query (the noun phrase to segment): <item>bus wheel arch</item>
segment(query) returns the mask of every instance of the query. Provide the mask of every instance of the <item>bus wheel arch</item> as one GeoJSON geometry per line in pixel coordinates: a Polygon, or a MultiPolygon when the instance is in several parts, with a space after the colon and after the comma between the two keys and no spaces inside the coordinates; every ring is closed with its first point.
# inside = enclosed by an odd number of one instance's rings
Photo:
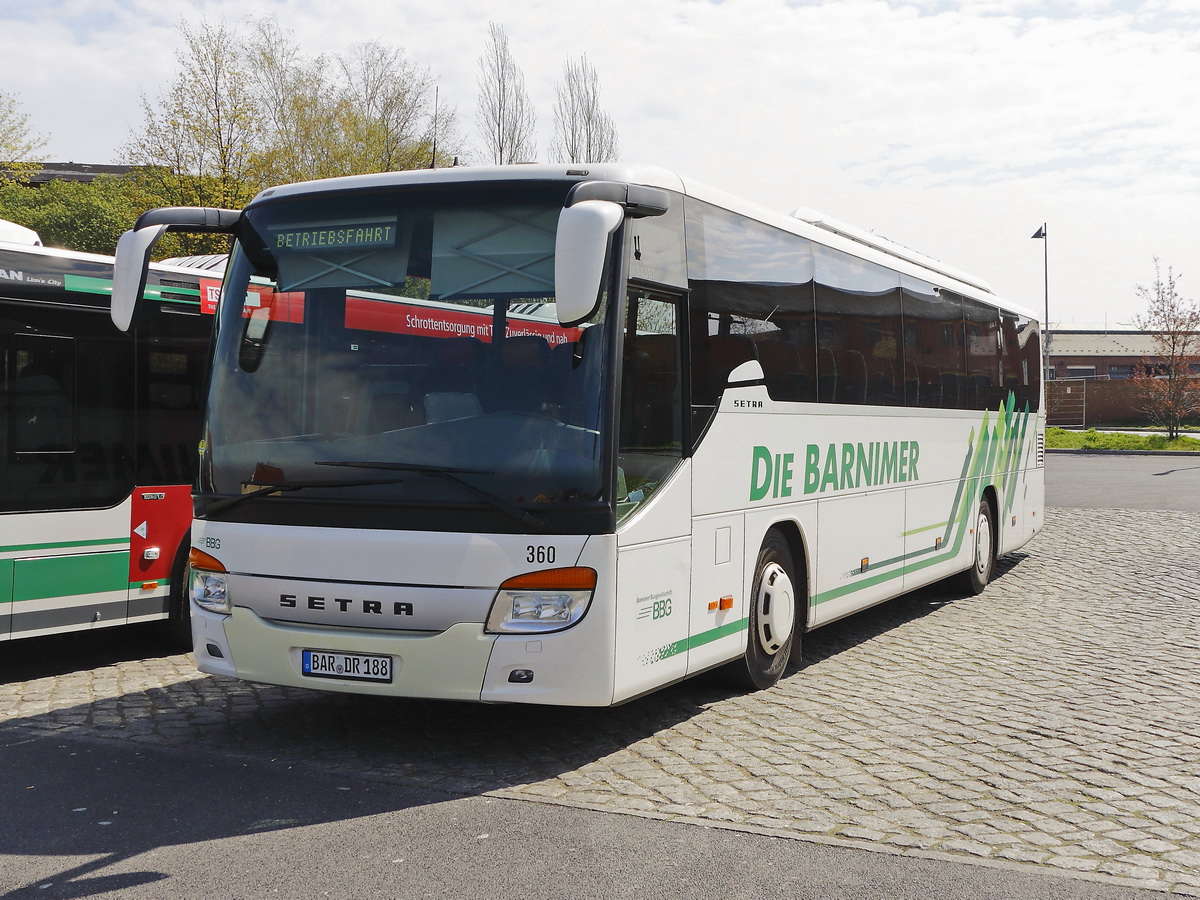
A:
{"type": "Polygon", "coordinates": [[[189,529],[184,535],[173,560],[170,578],[170,588],[167,606],[168,617],[162,624],[162,631],[164,638],[172,647],[187,651],[193,650],[188,589],[188,560],[191,547],[191,534],[189,529]]]}
{"type": "Polygon", "coordinates": [[[767,531],[757,557],[748,602],[746,649],[742,657],[729,664],[728,672],[739,687],[755,691],[771,687],[781,678],[790,660],[798,660],[800,639],[807,624],[807,596],[803,544],[794,526],[777,524],[767,531]]]}
{"type": "Polygon", "coordinates": [[[808,591],[809,580],[809,556],[806,542],[802,531],[794,521],[784,520],[773,524],[772,530],[778,531],[787,542],[791,553],[793,564],[792,576],[795,583],[796,595],[795,622],[791,655],[791,660],[794,665],[799,665],[802,657],[802,642],[804,633],[808,630],[809,623],[810,607],[808,591]]]}

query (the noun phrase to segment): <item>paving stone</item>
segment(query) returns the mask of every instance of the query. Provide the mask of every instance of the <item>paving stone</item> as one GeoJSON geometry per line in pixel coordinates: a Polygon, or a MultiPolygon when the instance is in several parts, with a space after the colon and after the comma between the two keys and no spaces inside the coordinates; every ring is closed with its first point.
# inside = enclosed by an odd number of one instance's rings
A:
{"type": "Polygon", "coordinates": [[[1200,570],[1200,514],[1119,510],[1049,510],[1046,529],[1032,544],[999,562],[999,577],[978,596],[963,598],[938,585],[806,635],[806,662],[769,691],[737,696],[708,676],[681,684],[611,711],[474,706],[327,694],[244,683],[196,673],[188,654],[128,660],[60,674],[20,676],[0,684],[0,725],[182,749],[193,755],[265,759],[465,794],[481,793],[737,827],[757,824],[802,837],[829,835],[866,845],[1017,862],[1133,880],[1143,886],[1196,893],[1200,876],[1200,585],[1187,574],[1200,570]]]}

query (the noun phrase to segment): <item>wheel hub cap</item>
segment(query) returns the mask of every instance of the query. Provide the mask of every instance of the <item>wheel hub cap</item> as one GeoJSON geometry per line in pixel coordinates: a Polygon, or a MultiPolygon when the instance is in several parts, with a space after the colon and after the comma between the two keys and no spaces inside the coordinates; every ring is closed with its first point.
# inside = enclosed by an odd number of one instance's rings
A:
{"type": "Polygon", "coordinates": [[[764,569],[755,601],[758,615],[757,636],[764,651],[769,655],[775,655],[787,641],[793,630],[795,609],[795,601],[793,585],[786,571],[776,563],[769,563],[764,569]]]}

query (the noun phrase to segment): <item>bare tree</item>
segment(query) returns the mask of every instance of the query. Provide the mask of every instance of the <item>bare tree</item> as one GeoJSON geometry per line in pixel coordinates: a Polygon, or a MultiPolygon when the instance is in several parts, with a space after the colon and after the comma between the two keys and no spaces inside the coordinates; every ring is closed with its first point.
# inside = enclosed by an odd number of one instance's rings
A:
{"type": "Polygon", "coordinates": [[[259,123],[259,140],[254,159],[255,179],[260,186],[315,179],[344,173],[336,162],[336,147],[340,142],[337,124],[338,99],[331,96],[328,87],[330,81],[329,64],[325,57],[306,58],[273,17],[255,19],[243,49],[259,123]]]}
{"type": "Polygon", "coordinates": [[[1200,362],[1200,309],[1195,302],[1182,296],[1178,289],[1179,278],[1169,266],[1163,275],[1159,259],[1154,258],[1156,279],[1151,286],[1137,285],[1134,291],[1146,303],[1147,312],[1134,318],[1138,327],[1153,334],[1156,355],[1143,361],[1142,369],[1134,376],[1143,405],[1143,410],[1155,424],[1166,429],[1171,440],[1177,437],[1183,420],[1200,412],[1200,379],[1197,375],[1197,367],[1200,362]]]}
{"type": "Polygon", "coordinates": [[[1,175],[7,175],[22,180],[32,173],[35,155],[46,145],[46,138],[31,133],[28,122],[28,116],[20,111],[18,95],[0,90],[0,163],[1,175]]]}
{"type": "Polygon", "coordinates": [[[439,164],[460,152],[453,107],[431,115],[434,87],[428,71],[410,62],[402,50],[375,43],[360,45],[343,57],[306,56],[274,17],[254,19],[241,38],[227,25],[180,26],[188,49],[178,54],[179,74],[169,92],[157,102],[142,98],[145,125],[123,150],[127,161],[146,166],[146,177],[163,182],[158,193],[179,204],[242,205],[263,186],[337,176],[429,166],[436,138],[439,164]]]}
{"type": "Polygon", "coordinates": [[[358,148],[360,156],[359,171],[381,172],[422,167],[430,162],[433,142],[431,108],[435,88],[427,68],[421,68],[409,61],[401,50],[372,42],[356,46],[349,54],[338,59],[344,77],[347,117],[345,121],[350,144],[358,148]]]}
{"type": "Polygon", "coordinates": [[[500,164],[507,164],[530,161],[536,157],[535,131],[536,115],[525,88],[524,76],[511,54],[503,27],[495,23],[489,23],[489,36],[485,52],[479,59],[478,96],[476,116],[477,125],[484,139],[485,147],[493,162],[500,164]]]}
{"type": "Polygon", "coordinates": [[[611,117],[599,107],[600,84],[596,71],[583,54],[577,62],[567,59],[564,65],[563,78],[555,86],[556,100],[554,110],[554,138],[552,146],[552,157],[555,161],[573,163],[614,161],[619,155],[616,130],[611,117]]]}

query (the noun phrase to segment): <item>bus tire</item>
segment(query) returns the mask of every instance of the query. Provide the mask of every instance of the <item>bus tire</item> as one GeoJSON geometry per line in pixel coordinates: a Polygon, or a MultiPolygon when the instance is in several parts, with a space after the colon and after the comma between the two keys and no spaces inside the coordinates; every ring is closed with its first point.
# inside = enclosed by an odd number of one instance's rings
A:
{"type": "Polygon", "coordinates": [[[980,501],[973,526],[972,558],[970,567],[959,576],[959,586],[971,596],[980,594],[993,577],[996,565],[996,539],[995,516],[989,497],[985,494],[980,501]]]}
{"type": "Polygon", "coordinates": [[[743,657],[730,664],[729,673],[738,686],[750,690],[761,690],[775,685],[784,673],[791,656],[796,630],[796,586],[792,556],[788,543],[779,531],[773,529],[768,532],[758,555],[749,603],[747,647],[743,657]]]}
{"type": "Polygon", "coordinates": [[[189,573],[188,560],[191,547],[190,534],[187,534],[174,559],[171,572],[170,589],[168,600],[168,617],[162,624],[163,636],[169,646],[184,652],[191,651],[193,646],[190,616],[190,607],[187,582],[189,573]]]}

